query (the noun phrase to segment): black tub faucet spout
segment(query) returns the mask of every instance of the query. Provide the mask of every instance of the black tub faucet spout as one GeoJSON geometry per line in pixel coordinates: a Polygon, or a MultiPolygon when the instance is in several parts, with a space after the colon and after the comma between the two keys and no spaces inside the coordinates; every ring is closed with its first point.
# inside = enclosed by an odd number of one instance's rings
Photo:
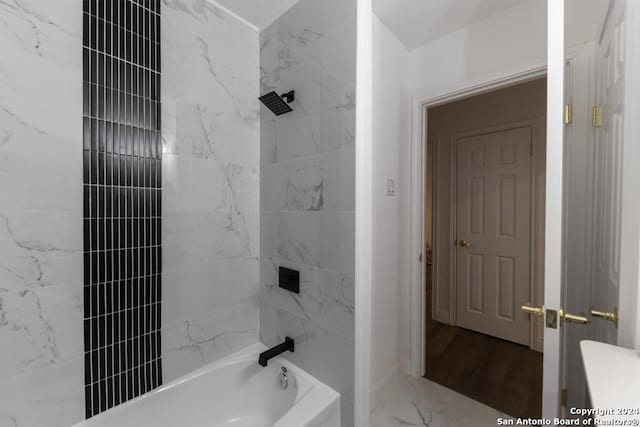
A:
{"type": "Polygon", "coordinates": [[[287,351],[294,352],[295,348],[294,339],[287,337],[285,337],[285,341],[282,343],[267,350],[263,352],[259,355],[259,364],[264,367],[266,367],[269,360],[287,351]]]}

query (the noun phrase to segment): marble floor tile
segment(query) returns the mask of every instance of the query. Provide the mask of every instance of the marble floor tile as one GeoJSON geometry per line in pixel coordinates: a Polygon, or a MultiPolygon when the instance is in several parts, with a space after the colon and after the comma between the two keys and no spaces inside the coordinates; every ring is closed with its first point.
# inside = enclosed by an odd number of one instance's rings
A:
{"type": "Polygon", "coordinates": [[[371,416],[371,427],[415,426],[428,427],[494,427],[498,418],[510,418],[496,410],[428,380],[421,378],[406,377],[400,380],[393,381],[383,387],[373,408],[371,416]]]}

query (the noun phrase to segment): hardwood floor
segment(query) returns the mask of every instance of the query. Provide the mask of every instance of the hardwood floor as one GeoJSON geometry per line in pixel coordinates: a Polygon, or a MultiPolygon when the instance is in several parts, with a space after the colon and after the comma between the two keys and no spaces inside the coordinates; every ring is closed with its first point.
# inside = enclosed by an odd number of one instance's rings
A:
{"type": "MultiPolygon", "coordinates": [[[[427,323],[427,345],[426,378],[492,407],[514,417],[525,417],[540,418],[542,410],[542,379],[543,355],[524,346],[480,333],[430,320],[427,323]]],[[[431,312],[426,318],[431,320],[431,312]]],[[[431,288],[430,283],[428,289],[430,294],[431,288]]]]}

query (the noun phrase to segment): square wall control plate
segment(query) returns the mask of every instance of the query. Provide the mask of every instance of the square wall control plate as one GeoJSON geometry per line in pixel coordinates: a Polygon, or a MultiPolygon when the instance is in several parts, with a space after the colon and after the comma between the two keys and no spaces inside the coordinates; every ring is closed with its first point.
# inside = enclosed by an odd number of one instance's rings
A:
{"type": "Polygon", "coordinates": [[[279,287],[294,293],[299,294],[300,290],[299,281],[300,283],[299,275],[299,271],[294,270],[284,267],[280,266],[279,269],[279,282],[278,280],[279,287]]]}

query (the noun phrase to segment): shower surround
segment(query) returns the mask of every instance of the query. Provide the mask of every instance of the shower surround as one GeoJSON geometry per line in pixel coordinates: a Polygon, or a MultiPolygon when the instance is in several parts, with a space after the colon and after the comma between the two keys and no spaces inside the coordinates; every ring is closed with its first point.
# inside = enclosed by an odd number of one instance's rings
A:
{"type": "Polygon", "coordinates": [[[261,91],[283,93],[294,89],[296,100],[290,105],[295,111],[276,117],[263,106],[261,112],[261,230],[262,238],[261,261],[261,339],[268,347],[278,344],[288,335],[295,340],[297,350],[284,356],[341,393],[342,426],[353,426],[354,342],[355,188],[355,150],[356,2],[351,0],[301,0],[262,33],[260,47],[261,91]],[[280,265],[300,271],[300,294],[296,295],[277,287],[277,270],[280,265]]]}
{"type": "MultiPolygon", "coordinates": [[[[83,338],[83,2],[68,0],[45,2],[38,0],[0,2],[0,147],[0,349],[0,427],[65,427],[85,417],[83,338]]],[[[162,15],[163,183],[162,235],[163,249],[162,314],[162,357],[164,383],[258,340],[259,156],[259,65],[257,32],[203,0],[162,0],[162,15]]]]}
{"type": "MultiPolygon", "coordinates": [[[[165,383],[259,340],[272,347],[289,334],[296,340],[296,353],[285,356],[341,393],[343,426],[353,425],[354,202],[355,68],[355,0],[302,0],[261,34],[206,0],[162,0],[162,252],[162,378],[165,383]],[[266,110],[260,111],[257,96],[274,89],[280,93],[295,89],[294,111],[276,119],[266,110]],[[301,294],[297,297],[276,287],[276,267],[281,265],[301,271],[301,294]]],[[[66,427],[84,418],[83,302],[83,108],[82,1],[7,0],[0,3],[0,189],[0,355],[0,427],[66,427]]]]}

